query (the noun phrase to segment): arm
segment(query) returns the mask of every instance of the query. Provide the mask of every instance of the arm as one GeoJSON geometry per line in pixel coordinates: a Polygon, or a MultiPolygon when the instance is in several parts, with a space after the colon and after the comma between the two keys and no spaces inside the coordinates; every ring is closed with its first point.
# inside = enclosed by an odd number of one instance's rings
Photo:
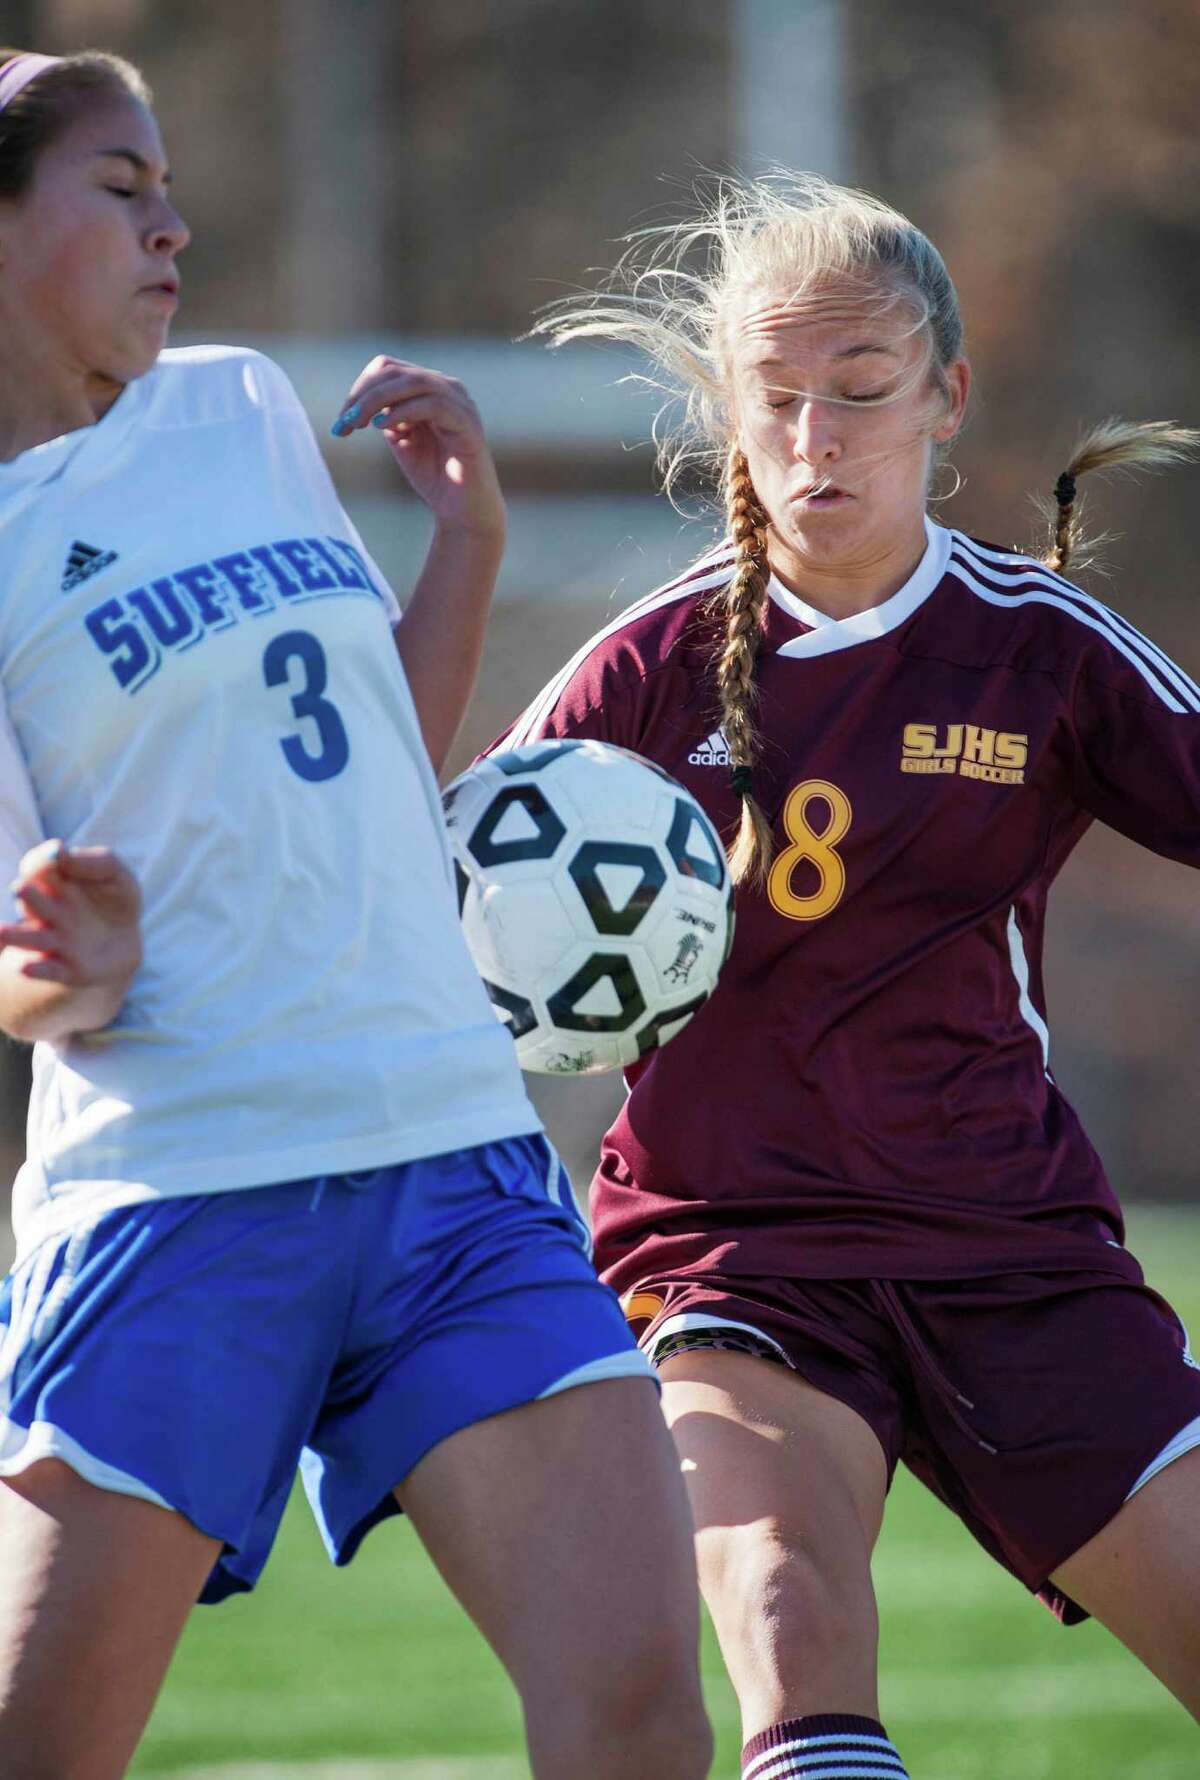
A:
{"type": "Polygon", "coordinates": [[[1129,626],[1120,635],[1121,649],[1098,639],[1090,645],[1078,665],[1072,690],[1072,726],[1074,734],[1073,788],[1076,801],[1094,817],[1151,850],[1184,863],[1200,866],[1200,690],[1187,674],[1129,626]]]}
{"type": "Polygon", "coordinates": [[[388,358],[377,358],[364,370],[333,430],[338,437],[372,424],[382,431],[409,484],[430,509],[435,528],[427,559],[395,636],[434,770],[441,768],[463,716],[475,682],[491,598],[505,543],[505,511],[495,469],[474,404],[458,381],[388,358]]]}
{"type": "Polygon", "coordinates": [[[13,890],[21,918],[0,926],[0,1028],[23,1042],[54,1041],[105,1027],[116,1017],[141,960],[140,895],[135,878],[108,848],[67,848],[59,842],[47,842],[24,857],[13,890]]]}

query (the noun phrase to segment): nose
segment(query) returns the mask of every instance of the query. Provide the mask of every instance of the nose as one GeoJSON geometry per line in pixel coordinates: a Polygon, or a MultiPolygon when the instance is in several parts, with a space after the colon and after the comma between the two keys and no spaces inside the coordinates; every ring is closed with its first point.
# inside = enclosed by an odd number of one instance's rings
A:
{"type": "Polygon", "coordinates": [[[805,396],[800,402],[795,423],[793,453],[798,460],[814,466],[836,462],[842,454],[838,405],[805,396]]]}
{"type": "Polygon", "coordinates": [[[190,240],[190,230],[169,199],[164,196],[160,209],[147,232],[147,246],[155,255],[177,254],[187,246],[190,240]]]}

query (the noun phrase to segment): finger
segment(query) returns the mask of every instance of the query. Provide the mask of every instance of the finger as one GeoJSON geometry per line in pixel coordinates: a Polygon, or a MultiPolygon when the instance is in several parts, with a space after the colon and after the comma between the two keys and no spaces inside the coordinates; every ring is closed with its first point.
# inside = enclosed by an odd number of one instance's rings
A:
{"type": "Polygon", "coordinates": [[[48,945],[48,929],[32,924],[10,924],[0,925],[0,949],[11,947],[15,949],[36,952],[46,952],[50,949],[48,945]]]}
{"type": "Polygon", "coordinates": [[[423,395],[439,396],[479,422],[472,402],[464,387],[456,380],[420,367],[391,366],[370,378],[361,378],[351,391],[346,404],[331,430],[339,437],[368,425],[383,408],[423,395]]]}
{"type": "Polygon", "coordinates": [[[47,927],[56,926],[62,917],[61,903],[52,896],[47,894],[45,888],[37,883],[31,882],[22,886],[15,894],[27,915],[32,915],[47,927]]]}
{"type": "Polygon", "coordinates": [[[23,855],[17,869],[17,881],[43,874],[55,868],[66,849],[65,842],[58,838],[51,838],[38,844],[23,855]]]}
{"type": "Polygon", "coordinates": [[[476,451],[483,448],[484,440],[482,424],[474,409],[443,398],[440,393],[403,397],[380,410],[373,418],[373,425],[390,432],[398,426],[408,431],[422,425],[432,428],[438,435],[452,439],[464,448],[472,443],[476,451]]]}
{"type": "Polygon", "coordinates": [[[51,954],[47,954],[41,957],[35,957],[21,965],[18,974],[29,979],[55,982],[68,985],[74,984],[76,980],[75,973],[63,962],[51,954]]]}
{"type": "Polygon", "coordinates": [[[58,859],[57,870],[62,877],[82,882],[93,883],[113,881],[122,875],[127,869],[111,849],[104,847],[84,847],[80,848],[64,848],[58,859]]]}

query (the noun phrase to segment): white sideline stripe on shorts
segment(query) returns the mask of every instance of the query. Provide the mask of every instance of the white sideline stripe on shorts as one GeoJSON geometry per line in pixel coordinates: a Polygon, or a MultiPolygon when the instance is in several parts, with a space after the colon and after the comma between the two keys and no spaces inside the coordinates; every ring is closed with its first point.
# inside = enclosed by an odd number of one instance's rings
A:
{"type": "Polygon", "coordinates": [[[646,1343],[644,1351],[652,1361],[661,1342],[677,1334],[715,1328],[728,1328],[751,1334],[775,1350],[786,1364],[792,1365],[780,1344],[752,1325],[701,1310],[675,1313],[661,1324],[646,1343]]]}
{"type": "Polygon", "coordinates": [[[626,609],[613,621],[590,638],[541,691],[516,721],[505,742],[505,748],[515,748],[526,743],[553,709],[572,677],[596,648],[610,637],[640,617],[698,592],[704,592],[728,580],[733,566],[731,545],[725,544],[702,559],[682,575],[656,589],[626,609]],[[717,559],[717,567],[704,574],[698,573],[711,559],[717,559]]]}
{"type": "Polygon", "coordinates": [[[1183,704],[1162,682],[1144,659],[1114,626],[1081,609],[1065,598],[1048,582],[1023,591],[1000,592],[983,584],[972,571],[983,572],[982,565],[964,560],[964,556],[952,552],[947,568],[966,587],[987,603],[1005,609],[1031,603],[1049,605],[1065,612],[1100,635],[1131,663],[1151,689],[1169,709],[1179,714],[1200,709],[1200,702],[1183,704]]]}
{"type": "Polygon", "coordinates": [[[536,1400],[540,1401],[581,1385],[614,1378],[627,1377],[649,1378],[657,1386],[658,1380],[646,1357],[638,1350],[626,1350],[588,1362],[564,1375],[541,1392],[536,1400]]]}
{"type": "Polygon", "coordinates": [[[1123,614],[1090,595],[1044,564],[1018,554],[1005,554],[987,547],[957,531],[954,538],[963,548],[965,554],[980,565],[983,573],[996,574],[986,565],[996,563],[1011,573],[1025,578],[1032,574],[1049,583],[1071,599],[1105,619],[1156,661],[1184,696],[1194,701],[1193,708],[1200,710],[1200,686],[1151,639],[1137,629],[1123,614]]]}
{"type": "Polygon", "coordinates": [[[1187,1452],[1200,1446],[1200,1417],[1197,1417],[1183,1428],[1162,1450],[1146,1468],[1133,1485],[1125,1499],[1128,1500],[1156,1475],[1187,1452]]]}
{"type": "Polygon", "coordinates": [[[0,1476],[15,1476],[43,1458],[57,1458],[66,1463],[87,1482],[107,1491],[142,1499],[163,1508],[174,1510],[172,1505],[145,1483],[95,1457],[58,1426],[46,1421],[34,1421],[28,1430],[6,1417],[0,1420],[0,1476]]]}
{"type": "Polygon", "coordinates": [[[573,1182],[553,1145],[545,1138],[549,1159],[545,1187],[547,1197],[583,1226],[585,1251],[590,1261],[594,1248],[591,1229],[575,1195],[573,1182]]]}

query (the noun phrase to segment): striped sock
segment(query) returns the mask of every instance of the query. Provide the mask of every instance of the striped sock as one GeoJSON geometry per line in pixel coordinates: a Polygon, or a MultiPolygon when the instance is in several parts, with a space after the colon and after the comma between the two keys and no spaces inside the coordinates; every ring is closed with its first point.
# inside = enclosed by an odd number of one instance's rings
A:
{"type": "Polygon", "coordinates": [[[907,1770],[879,1721],[865,1717],[837,1714],[808,1716],[779,1723],[752,1738],[742,1750],[742,1780],[908,1780],[907,1770]]]}

